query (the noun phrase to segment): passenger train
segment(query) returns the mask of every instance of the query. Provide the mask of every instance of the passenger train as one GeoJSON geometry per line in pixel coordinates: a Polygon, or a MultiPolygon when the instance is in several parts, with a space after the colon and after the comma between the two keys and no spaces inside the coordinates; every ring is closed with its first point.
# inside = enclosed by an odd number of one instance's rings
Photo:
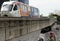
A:
{"type": "Polygon", "coordinates": [[[7,1],[3,3],[1,7],[1,12],[6,12],[2,14],[3,13],[0,14],[1,16],[14,17],[39,17],[39,12],[38,8],[33,7],[28,5],[21,2],[15,1],[7,1]],[[8,12],[10,13],[5,13],[8,12]]]}

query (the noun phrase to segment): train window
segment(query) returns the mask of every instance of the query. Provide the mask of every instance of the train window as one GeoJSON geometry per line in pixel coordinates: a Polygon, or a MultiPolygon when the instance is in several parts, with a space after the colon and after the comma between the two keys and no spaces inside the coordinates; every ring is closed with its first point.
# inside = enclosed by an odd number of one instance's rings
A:
{"type": "Polygon", "coordinates": [[[16,4],[13,9],[13,10],[17,10],[18,9],[16,4]]]}
{"type": "Polygon", "coordinates": [[[32,11],[34,14],[34,8],[32,6],[32,11]]]}
{"type": "Polygon", "coordinates": [[[38,12],[37,8],[34,8],[34,15],[39,15],[37,14],[38,12]]]}
{"type": "Polygon", "coordinates": [[[13,5],[10,5],[10,7],[9,11],[12,11],[13,5]]]}
{"type": "Polygon", "coordinates": [[[38,8],[35,8],[34,11],[36,13],[38,13],[38,8]]]}
{"type": "Polygon", "coordinates": [[[23,4],[22,9],[23,14],[26,14],[27,8],[28,7],[24,5],[23,4]]]}

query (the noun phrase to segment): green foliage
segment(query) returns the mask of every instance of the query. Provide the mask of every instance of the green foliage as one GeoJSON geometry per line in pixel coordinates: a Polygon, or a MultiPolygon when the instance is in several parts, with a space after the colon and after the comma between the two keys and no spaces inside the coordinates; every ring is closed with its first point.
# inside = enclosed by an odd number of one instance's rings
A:
{"type": "Polygon", "coordinates": [[[60,16],[56,14],[51,13],[49,16],[52,17],[56,17],[57,19],[57,24],[60,24],[60,16]]]}
{"type": "Polygon", "coordinates": [[[50,13],[49,17],[58,17],[58,15],[56,14],[50,13]]]}

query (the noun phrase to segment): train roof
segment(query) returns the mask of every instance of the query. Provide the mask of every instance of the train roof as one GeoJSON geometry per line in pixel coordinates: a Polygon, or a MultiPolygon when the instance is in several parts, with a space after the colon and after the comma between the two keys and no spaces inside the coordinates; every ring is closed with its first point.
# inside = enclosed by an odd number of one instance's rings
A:
{"type": "Polygon", "coordinates": [[[3,3],[3,5],[6,4],[11,4],[15,1],[7,1],[3,3]]]}

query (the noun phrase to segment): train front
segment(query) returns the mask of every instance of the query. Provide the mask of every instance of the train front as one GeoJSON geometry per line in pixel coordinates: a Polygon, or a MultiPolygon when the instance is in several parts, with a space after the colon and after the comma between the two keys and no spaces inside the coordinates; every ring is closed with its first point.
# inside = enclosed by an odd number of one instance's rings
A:
{"type": "Polygon", "coordinates": [[[13,6],[14,1],[7,1],[3,3],[1,7],[1,10],[0,15],[3,16],[8,16],[6,17],[11,16],[10,12],[12,12],[13,6]]]}

